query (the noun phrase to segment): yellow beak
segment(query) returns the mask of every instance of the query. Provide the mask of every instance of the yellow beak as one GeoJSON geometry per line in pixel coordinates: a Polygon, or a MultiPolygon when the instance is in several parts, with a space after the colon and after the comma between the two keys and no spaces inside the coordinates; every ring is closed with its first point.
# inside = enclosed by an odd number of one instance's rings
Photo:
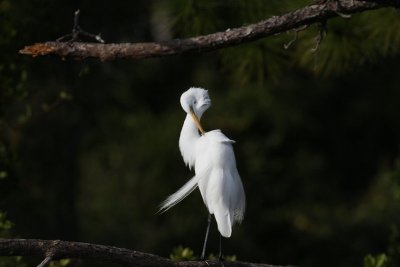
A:
{"type": "Polygon", "coordinates": [[[190,113],[197,127],[203,136],[205,133],[205,132],[201,125],[199,120],[195,113],[194,112],[191,106],[190,109],[190,113]]]}

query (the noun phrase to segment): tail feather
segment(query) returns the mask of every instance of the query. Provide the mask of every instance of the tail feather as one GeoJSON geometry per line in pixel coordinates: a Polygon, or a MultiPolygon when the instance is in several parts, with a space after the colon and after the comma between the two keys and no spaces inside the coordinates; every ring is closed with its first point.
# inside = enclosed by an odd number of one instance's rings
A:
{"type": "Polygon", "coordinates": [[[158,213],[163,213],[165,212],[177,204],[190,194],[191,192],[197,188],[199,178],[196,177],[198,176],[195,176],[192,178],[176,192],[168,197],[166,200],[161,203],[158,213]]]}
{"type": "Polygon", "coordinates": [[[217,223],[218,230],[222,236],[228,238],[231,236],[232,230],[232,225],[231,216],[229,213],[229,211],[224,211],[221,207],[217,207],[214,213],[215,218],[217,223]]]}

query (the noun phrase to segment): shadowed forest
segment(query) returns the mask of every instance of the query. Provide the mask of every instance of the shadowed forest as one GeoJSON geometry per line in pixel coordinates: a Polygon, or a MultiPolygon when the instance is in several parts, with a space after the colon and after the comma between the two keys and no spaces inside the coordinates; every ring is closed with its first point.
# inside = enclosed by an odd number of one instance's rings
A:
{"type": "MultiPolygon", "coordinates": [[[[34,42],[52,41],[72,31],[74,10],[81,9],[80,26],[86,31],[100,35],[108,43],[160,41],[211,33],[249,24],[305,6],[312,1],[264,1],[260,0],[208,1],[96,1],[2,0],[0,7],[0,238],[30,238],[70,240],[118,246],[168,257],[186,248],[193,250],[195,257],[199,257],[207,223],[207,211],[197,190],[166,214],[156,214],[160,203],[195,174],[184,165],[178,146],[178,139],[185,116],[179,102],[180,95],[191,86],[207,88],[213,103],[201,120],[205,130],[220,129],[233,141],[237,164],[247,196],[247,208],[243,224],[234,227],[232,238],[224,240],[224,255],[235,255],[238,260],[283,265],[331,267],[396,267],[400,261],[400,12],[391,8],[362,12],[347,19],[339,17],[328,21],[322,42],[314,52],[320,25],[313,25],[302,31],[288,49],[283,48],[294,38],[295,32],[290,32],[213,52],[134,61],[65,60],[55,57],[30,57],[18,54],[18,50],[34,42]]],[[[42,259],[0,257],[0,266],[36,266],[42,259]]],[[[207,253],[218,254],[218,233],[213,223],[207,253]]],[[[62,266],[112,266],[90,261],[62,266]]]]}

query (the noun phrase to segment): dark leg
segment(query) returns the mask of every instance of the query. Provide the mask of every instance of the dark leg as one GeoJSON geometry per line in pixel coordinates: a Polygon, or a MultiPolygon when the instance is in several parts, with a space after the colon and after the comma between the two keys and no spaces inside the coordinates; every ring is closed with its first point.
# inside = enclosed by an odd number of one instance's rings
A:
{"type": "Polygon", "coordinates": [[[224,262],[223,256],[222,253],[222,236],[220,233],[219,238],[219,256],[218,260],[222,267],[225,267],[224,262]]]}
{"type": "Polygon", "coordinates": [[[219,238],[219,261],[223,261],[222,248],[222,236],[220,233],[219,238]]]}
{"type": "Polygon", "coordinates": [[[211,221],[211,214],[209,214],[208,219],[208,224],[207,226],[205,238],[203,246],[202,253],[200,259],[201,260],[205,260],[205,254],[207,241],[209,233],[211,221]]]}

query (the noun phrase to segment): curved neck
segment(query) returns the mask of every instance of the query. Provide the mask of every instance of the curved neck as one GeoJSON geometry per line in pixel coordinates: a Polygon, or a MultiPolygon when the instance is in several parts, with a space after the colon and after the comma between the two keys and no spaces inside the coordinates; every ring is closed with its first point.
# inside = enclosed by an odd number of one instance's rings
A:
{"type": "Polygon", "coordinates": [[[195,138],[199,138],[200,136],[199,131],[191,115],[189,114],[187,114],[181,131],[181,139],[182,137],[186,138],[188,137],[195,138]],[[185,136],[182,136],[183,135],[185,136]]]}
{"type": "Polygon", "coordinates": [[[179,147],[183,158],[186,164],[190,167],[194,166],[195,160],[195,146],[196,142],[200,137],[200,135],[196,125],[193,120],[192,116],[188,114],[187,115],[183,125],[180,135],[179,142],[179,147]]]}

